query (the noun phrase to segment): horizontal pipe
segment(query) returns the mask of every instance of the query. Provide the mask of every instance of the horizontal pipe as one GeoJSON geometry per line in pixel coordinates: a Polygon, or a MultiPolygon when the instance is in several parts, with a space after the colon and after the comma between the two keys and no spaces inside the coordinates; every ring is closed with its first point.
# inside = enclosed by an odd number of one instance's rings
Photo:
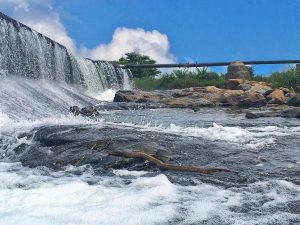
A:
{"type": "MultiPolygon", "coordinates": [[[[204,67],[223,66],[227,66],[231,64],[233,62],[209,62],[207,63],[189,63],[169,64],[137,64],[119,65],[119,66],[125,69],[144,68],[167,68],[180,67],[184,68],[193,67],[204,67]]],[[[264,60],[262,61],[240,61],[242,62],[246,65],[253,65],[272,64],[295,64],[300,63],[300,60],[264,60]]]]}

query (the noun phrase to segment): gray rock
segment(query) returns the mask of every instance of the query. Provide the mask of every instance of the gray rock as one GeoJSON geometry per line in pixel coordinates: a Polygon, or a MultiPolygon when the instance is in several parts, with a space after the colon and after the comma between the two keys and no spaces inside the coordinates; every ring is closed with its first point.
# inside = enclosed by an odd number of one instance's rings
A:
{"type": "Polygon", "coordinates": [[[300,118],[300,108],[292,108],[290,109],[284,110],[281,114],[282,117],[291,118],[300,118]]]}
{"type": "Polygon", "coordinates": [[[249,84],[241,84],[237,86],[237,89],[240,90],[246,91],[251,89],[251,85],[249,84]]]}
{"type": "Polygon", "coordinates": [[[80,110],[78,106],[71,106],[70,108],[70,112],[71,112],[76,116],[80,115],[83,116],[99,116],[99,111],[98,113],[97,109],[92,106],[90,106],[84,107],[80,110]]]}
{"type": "Polygon", "coordinates": [[[300,96],[299,94],[295,94],[295,95],[291,97],[288,99],[286,104],[290,106],[293,106],[300,107],[300,96]]]}
{"type": "Polygon", "coordinates": [[[246,113],[245,117],[249,119],[254,119],[264,117],[279,117],[282,115],[278,112],[269,111],[261,112],[253,112],[249,111],[251,112],[246,112],[246,113]]]}

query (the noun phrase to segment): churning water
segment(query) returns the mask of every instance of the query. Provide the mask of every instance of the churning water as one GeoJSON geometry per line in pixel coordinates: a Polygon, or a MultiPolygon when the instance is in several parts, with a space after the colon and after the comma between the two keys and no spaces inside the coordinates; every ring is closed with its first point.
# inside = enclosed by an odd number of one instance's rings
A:
{"type": "MultiPolygon", "coordinates": [[[[300,125],[298,120],[278,118],[274,120],[262,119],[255,121],[244,119],[243,115],[228,114],[223,110],[210,110],[206,109],[196,113],[190,110],[165,109],[122,111],[101,111],[100,119],[88,119],[71,115],[68,111],[70,105],[106,104],[88,96],[84,91],[64,83],[41,80],[32,81],[21,78],[6,78],[1,81],[0,103],[0,224],[296,224],[300,222],[299,215],[300,192],[298,175],[300,163],[299,150],[300,125]],[[19,134],[30,132],[36,135],[34,130],[44,127],[60,127],[66,126],[65,130],[57,132],[62,137],[69,134],[70,130],[91,129],[97,130],[112,127],[128,134],[147,134],[176,135],[175,139],[186,143],[187,149],[195,155],[202,156],[193,150],[195,142],[204,145],[211,154],[220,151],[232,162],[225,166],[240,170],[243,177],[251,176],[252,180],[222,185],[222,173],[213,178],[221,182],[208,182],[205,176],[192,174],[116,169],[109,175],[102,175],[95,172],[93,166],[87,165],[78,166],[66,165],[60,170],[54,170],[45,166],[32,167],[24,166],[14,156],[19,146],[26,145],[39,147],[33,138],[27,138],[19,134]],[[246,167],[240,165],[239,160],[251,161],[246,167]],[[274,169],[277,174],[271,174],[274,169]]],[[[179,155],[178,158],[185,157],[189,158],[189,155],[179,155]]],[[[218,163],[217,157],[213,163],[218,163]]]]}

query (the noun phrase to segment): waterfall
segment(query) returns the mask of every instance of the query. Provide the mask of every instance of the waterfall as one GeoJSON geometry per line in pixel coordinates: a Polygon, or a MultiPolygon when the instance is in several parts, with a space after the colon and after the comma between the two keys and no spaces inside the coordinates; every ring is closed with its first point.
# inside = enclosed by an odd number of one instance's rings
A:
{"type": "Polygon", "coordinates": [[[14,20],[0,12],[0,76],[8,76],[12,75],[25,77],[35,79],[42,79],[56,81],[63,81],[67,83],[84,86],[90,93],[97,93],[102,92],[108,89],[131,89],[131,72],[118,67],[107,61],[95,61],[79,57],[70,52],[63,46],[55,42],[49,38],[14,20]]]}

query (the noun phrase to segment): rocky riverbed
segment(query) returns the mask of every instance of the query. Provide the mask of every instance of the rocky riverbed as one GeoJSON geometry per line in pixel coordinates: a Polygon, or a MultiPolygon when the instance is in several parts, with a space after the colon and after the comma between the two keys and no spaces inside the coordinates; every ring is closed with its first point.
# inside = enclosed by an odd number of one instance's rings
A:
{"type": "Polygon", "coordinates": [[[154,109],[155,105],[158,108],[164,107],[173,108],[189,108],[196,111],[203,107],[230,107],[233,109],[248,109],[248,118],[254,118],[272,116],[294,117],[299,118],[300,114],[300,94],[295,92],[295,90],[291,88],[279,88],[273,89],[267,84],[263,82],[256,82],[244,81],[240,79],[232,79],[227,81],[226,85],[227,89],[221,89],[213,86],[203,87],[195,87],[184,89],[161,91],[157,91],[149,92],[137,90],[127,91],[118,91],[115,96],[114,102],[121,102],[142,103],[141,107],[147,107],[147,104],[154,109]],[[262,108],[261,112],[257,114],[255,109],[253,113],[250,110],[254,108],[262,108]]]}

